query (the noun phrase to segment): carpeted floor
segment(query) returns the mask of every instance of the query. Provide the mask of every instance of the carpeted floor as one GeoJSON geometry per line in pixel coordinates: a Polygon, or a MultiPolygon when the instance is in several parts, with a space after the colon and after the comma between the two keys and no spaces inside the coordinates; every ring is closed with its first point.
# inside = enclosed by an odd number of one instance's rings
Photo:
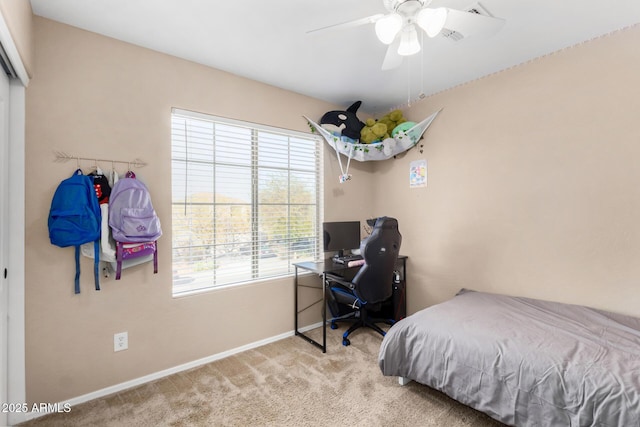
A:
{"type": "MultiPolygon", "coordinates": [[[[351,346],[341,346],[341,330],[327,330],[328,350],[325,354],[299,337],[292,337],[121,392],[76,406],[68,413],[54,414],[35,419],[20,426],[296,426],[444,426],[448,427],[475,426],[503,426],[487,416],[463,405],[425,386],[413,382],[401,387],[395,377],[384,377],[376,364],[381,337],[366,328],[352,334],[351,346]]],[[[319,340],[322,329],[316,329],[308,334],[319,340]]]]}

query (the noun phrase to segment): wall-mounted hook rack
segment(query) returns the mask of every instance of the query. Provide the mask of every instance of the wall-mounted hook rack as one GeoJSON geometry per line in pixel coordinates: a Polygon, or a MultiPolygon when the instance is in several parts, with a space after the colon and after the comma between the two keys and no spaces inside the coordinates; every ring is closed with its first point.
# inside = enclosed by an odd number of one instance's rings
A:
{"type": "Polygon", "coordinates": [[[138,158],[131,161],[118,160],[110,159],[102,159],[94,157],[86,157],[76,156],[70,155],[64,152],[58,151],[54,151],[56,158],[55,162],[66,162],[70,160],[75,160],[78,162],[81,160],[93,161],[97,163],[99,162],[127,164],[129,169],[133,166],[134,167],[139,168],[143,167],[147,165],[147,163],[138,158]]]}

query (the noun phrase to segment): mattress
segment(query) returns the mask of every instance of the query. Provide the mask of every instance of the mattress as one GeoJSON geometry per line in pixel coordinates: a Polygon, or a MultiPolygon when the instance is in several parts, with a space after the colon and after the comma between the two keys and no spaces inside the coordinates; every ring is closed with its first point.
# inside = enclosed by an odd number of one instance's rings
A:
{"type": "Polygon", "coordinates": [[[379,365],[383,375],[404,377],[437,389],[463,403],[481,411],[506,424],[520,426],[640,426],[640,319],[575,305],[472,291],[463,289],[453,299],[418,312],[396,323],[383,338],[379,354],[379,365]]]}

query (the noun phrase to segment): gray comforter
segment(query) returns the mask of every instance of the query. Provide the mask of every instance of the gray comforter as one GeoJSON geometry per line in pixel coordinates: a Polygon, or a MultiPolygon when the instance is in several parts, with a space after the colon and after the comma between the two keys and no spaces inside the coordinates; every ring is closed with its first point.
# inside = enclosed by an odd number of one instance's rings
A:
{"type": "Polygon", "coordinates": [[[415,313],[394,325],[383,339],[379,355],[379,365],[384,375],[405,377],[442,391],[456,400],[475,408],[506,424],[518,426],[640,426],[640,319],[615,314],[580,306],[463,290],[450,300],[415,313]]]}

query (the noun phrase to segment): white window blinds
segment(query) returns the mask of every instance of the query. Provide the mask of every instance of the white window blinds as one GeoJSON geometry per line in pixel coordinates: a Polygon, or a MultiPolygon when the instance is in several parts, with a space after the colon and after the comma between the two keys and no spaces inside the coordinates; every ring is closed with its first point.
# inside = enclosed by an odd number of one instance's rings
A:
{"type": "Polygon", "coordinates": [[[172,113],[172,216],[173,294],[178,294],[291,274],[293,262],[318,258],[319,252],[321,184],[321,141],[313,135],[221,118],[182,110],[174,109],[172,113]]]}

